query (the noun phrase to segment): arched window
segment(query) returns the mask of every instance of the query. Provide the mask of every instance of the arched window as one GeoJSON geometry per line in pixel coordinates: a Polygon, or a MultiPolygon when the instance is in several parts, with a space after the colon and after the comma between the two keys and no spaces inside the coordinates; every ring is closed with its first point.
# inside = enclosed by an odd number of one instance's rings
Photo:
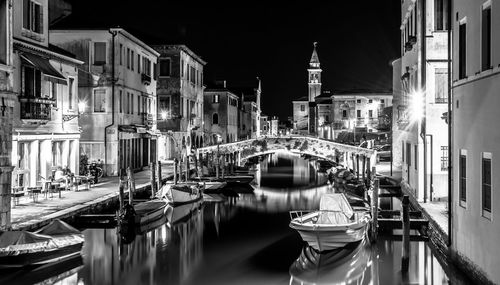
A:
{"type": "Polygon", "coordinates": [[[218,124],[218,115],[219,114],[215,113],[214,112],[212,120],[212,124],[218,124]]]}

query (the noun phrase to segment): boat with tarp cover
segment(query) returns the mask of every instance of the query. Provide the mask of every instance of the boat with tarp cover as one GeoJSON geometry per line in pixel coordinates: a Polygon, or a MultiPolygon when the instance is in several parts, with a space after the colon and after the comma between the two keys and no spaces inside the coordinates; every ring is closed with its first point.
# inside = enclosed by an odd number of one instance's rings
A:
{"type": "Polygon", "coordinates": [[[84,241],[84,236],[80,231],[62,221],[57,219],[41,229],[35,232],[23,231],[7,231],[0,233],[0,268],[19,267],[31,266],[63,261],[73,257],[79,255],[84,241]]]}
{"type": "Polygon", "coordinates": [[[290,227],[298,231],[304,241],[316,250],[321,251],[331,250],[343,247],[350,243],[357,242],[363,240],[366,234],[370,219],[370,213],[364,210],[358,211],[354,211],[343,193],[334,193],[330,194],[322,194],[320,201],[320,209],[316,211],[290,211],[291,222],[290,227]]]}

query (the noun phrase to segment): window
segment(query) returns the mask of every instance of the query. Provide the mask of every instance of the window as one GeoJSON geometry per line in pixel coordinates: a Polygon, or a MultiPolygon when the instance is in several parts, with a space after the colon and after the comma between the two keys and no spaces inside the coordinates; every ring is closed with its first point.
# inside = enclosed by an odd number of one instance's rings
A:
{"type": "Polygon", "coordinates": [[[459,55],[458,56],[458,65],[459,79],[463,79],[466,78],[466,49],[467,51],[466,42],[466,23],[465,21],[460,23],[459,28],[459,32],[458,39],[459,43],[458,50],[459,55]]]}
{"type": "Polygon", "coordinates": [[[441,171],[448,171],[448,146],[441,146],[441,171]]]}
{"type": "Polygon", "coordinates": [[[447,14],[448,8],[448,0],[435,0],[435,29],[437,31],[442,31],[447,30],[447,24],[448,12],[447,14]]]}
{"type": "Polygon", "coordinates": [[[123,91],[121,90],[119,90],[119,113],[122,113],[123,111],[123,91]]]}
{"type": "Polygon", "coordinates": [[[104,42],[94,42],[94,65],[105,65],[106,63],[106,43],[104,42]]]}
{"type": "Polygon", "coordinates": [[[407,143],[406,148],[406,154],[408,170],[409,170],[409,169],[411,165],[411,144],[409,143],[407,143]]]}
{"type": "Polygon", "coordinates": [[[142,57],[142,74],[144,74],[150,76],[151,76],[151,62],[148,58],[144,57],[142,57]]]}
{"type": "Polygon", "coordinates": [[[181,60],[181,78],[184,78],[185,74],[184,73],[184,62],[185,61],[181,60]]]}
{"type": "Polygon", "coordinates": [[[491,5],[486,6],[488,7],[483,7],[482,14],[481,40],[481,51],[482,71],[487,70],[492,68],[491,59],[491,5]]]}
{"type": "Polygon", "coordinates": [[[220,95],[217,94],[213,95],[213,103],[219,103],[219,96],[220,95]]]}
{"type": "Polygon", "coordinates": [[[74,78],[69,77],[68,92],[68,109],[72,110],[73,109],[74,85],[74,78]]]}
{"type": "Polygon", "coordinates": [[[418,162],[418,145],[415,145],[414,148],[414,166],[415,170],[417,170],[418,162]]]}
{"type": "Polygon", "coordinates": [[[214,113],[212,119],[212,124],[214,125],[218,124],[219,118],[218,119],[218,114],[216,113],[214,113]]]}
{"type": "Polygon", "coordinates": [[[404,150],[405,144],[403,140],[402,142],[402,146],[401,150],[402,158],[402,162],[406,161],[405,160],[405,154],[404,150]]]}
{"type": "Polygon", "coordinates": [[[120,44],[119,47],[120,51],[119,52],[119,64],[122,65],[123,65],[123,44],[120,44]]]}
{"type": "Polygon", "coordinates": [[[170,97],[161,96],[159,99],[159,107],[160,113],[163,112],[164,112],[167,114],[167,118],[169,117],[171,108],[171,101],[170,97]]]}
{"type": "Polygon", "coordinates": [[[141,55],[139,54],[137,54],[137,71],[140,75],[141,71],[140,69],[141,59],[141,55]]]}
{"type": "Polygon", "coordinates": [[[165,76],[171,76],[171,60],[169,59],[160,59],[160,74],[159,72],[160,77],[165,76]]]}
{"type": "Polygon", "coordinates": [[[361,118],[361,110],[357,110],[357,118],[361,118]]]}
{"type": "Polygon", "coordinates": [[[154,80],[157,80],[158,76],[158,70],[157,63],[153,63],[153,76],[154,80]]]}
{"type": "Polygon", "coordinates": [[[459,197],[460,203],[461,205],[465,204],[466,200],[466,181],[467,183],[466,174],[466,167],[467,153],[465,150],[461,150],[460,156],[459,159],[459,197]]]}
{"type": "Polygon", "coordinates": [[[127,48],[127,68],[130,69],[130,50],[131,49],[127,48]]]}
{"type": "MultiPolygon", "coordinates": [[[[8,37],[9,38],[8,32],[7,25],[3,24],[1,25],[0,26],[0,64],[6,64],[7,62],[8,37]]],[[[7,17],[8,5],[7,5],[9,1],[5,0],[0,0],[0,23],[7,23],[7,17]]]]}
{"type": "Polygon", "coordinates": [[[329,121],[329,117],[327,114],[325,117],[325,122],[328,123],[329,121]]]}
{"type": "Polygon", "coordinates": [[[305,105],[300,105],[300,111],[304,112],[305,110],[305,105]]]}
{"type": "Polygon", "coordinates": [[[104,89],[95,89],[94,92],[93,100],[94,108],[94,112],[106,112],[106,90],[104,89]]]}
{"type": "Polygon", "coordinates": [[[30,0],[23,0],[23,28],[39,34],[43,34],[43,9],[40,4],[30,0]]]}
{"type": "Polygon", "coordinates": [[[356,103],[360,104],[358,103],[361,103],[361,99],[357,99],[356,102],[356,103]]]}
{"type": "Polygon", "coordinates": [[[22,73],[22,80],[21,80],[23,97],[41,97],[41,72],[38,70],[28,66],[23,66],[22,73]]]}
{"type": "Polygon", "coordinates": [[[192,67],[191,65],[190,69],[191,73],[190,78],[191,83],[195,84],[196,82],[196,77],[195,79],[196,73],[196,71],[193,65],[192,67]]]}
{"type": "Polygon", "coordinates": [[[343,118],[347,118],[347,110],[342,110],[342,116],[343,118]]]}
{"type": "Polygon", "coordinates": [[[369,98],[368,103],[372,103],[373,101],[374,100],[370,99],[369,98]]]}
{"type": "Polygon", "coordinates": [[[381,99],[380,102],[381,104],[385,104],[385,99],[381,99]]]}
{"type": "Polygon", "coordinates": [[[483,216],[491,218],[491,212],[492,208],[491,199],[491,173],[492,153],[482,153],[482,163],[481,167],[482,171],[481,187],[482,191],[482,206],[483,216]]]}
{"type": "Polygon", "coordinates": [[[369,110],[369,118],[373,118],[373,110],[369,110]]]}
{"type": "Polygon", "coordinates": [[[435,71],[435,103],[447,103],[448,101],[448,72],[447,68],[436,68],[435,71]]]}
{"type": "Polygon", "coordinates": [[[131,61],[130,68],[133,72],[134,70],[134,65],[135,57],[134,52],[135,51],[131,50],[131,61]]]}

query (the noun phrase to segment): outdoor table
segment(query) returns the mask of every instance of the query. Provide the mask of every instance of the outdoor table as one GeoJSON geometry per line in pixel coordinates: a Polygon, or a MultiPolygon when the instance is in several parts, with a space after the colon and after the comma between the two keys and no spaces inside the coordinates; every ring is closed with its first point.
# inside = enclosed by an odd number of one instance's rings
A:
{"type": "MultiPolygon", "coordinates": [[[[42,180],[38,182],[42,184],[42,190],[44,193],[45,199],[49,198],[48,197],[49,191],[50,193],[51,181],[49,180],[42,180]]],[[[52,194],[51,197],[52,199],[52,194]]]]}
{"type": "Polygon", "coordinates": [[[13,188],[12,196],[14,201],[14,206],[19,205],[19,198],[25,195],[24,190],[23,192],[24,187],[22,186],[17,186],[13,188]]]}
{"type": "Polygon", "coordinates": [[[84,180],[87,185],[87,190],[90,190],[90,182],[91,176],[84,176],[76,175],[74,176],[75,186],[75,191],[79,191],[79,183],[82,183],[84,180]]]}
{"type": "Polygon", "coordinates": [[[52,189],[56,191],[58,191],[59,195],[59,198],[61,198],[61,183],[53,182],[52,185],[52,189]]]}
{"type": "Polygon", "coordinates": [[[35,203],[38,201],[38,195],[41,193],[42,187],[38,186],[34,187],[27,187],[27,189],[28,193],[32,196],[34,204],[35,203]]]}

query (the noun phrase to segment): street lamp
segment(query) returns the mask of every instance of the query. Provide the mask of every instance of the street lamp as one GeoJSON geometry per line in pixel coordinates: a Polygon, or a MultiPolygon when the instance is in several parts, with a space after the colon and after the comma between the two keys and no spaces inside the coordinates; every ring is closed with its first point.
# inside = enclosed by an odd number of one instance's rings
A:
{"type": "Polygon", "coordinates": [[[424,94],[421,90],[417,90],[410,93],[410,97],[409,114],[411,121],[414,122],[420,121],[423,117],[424,111],[424,94]]]}
{"type": "Polygon", "coordinates": [[[64,122],[66,122],[80,116],[81,115],[85,112],[86,106],[86,102],[84,101],[79,101],[77,105],[77,114],[63,114],[63,116],[62,118],[64,122]]]}

